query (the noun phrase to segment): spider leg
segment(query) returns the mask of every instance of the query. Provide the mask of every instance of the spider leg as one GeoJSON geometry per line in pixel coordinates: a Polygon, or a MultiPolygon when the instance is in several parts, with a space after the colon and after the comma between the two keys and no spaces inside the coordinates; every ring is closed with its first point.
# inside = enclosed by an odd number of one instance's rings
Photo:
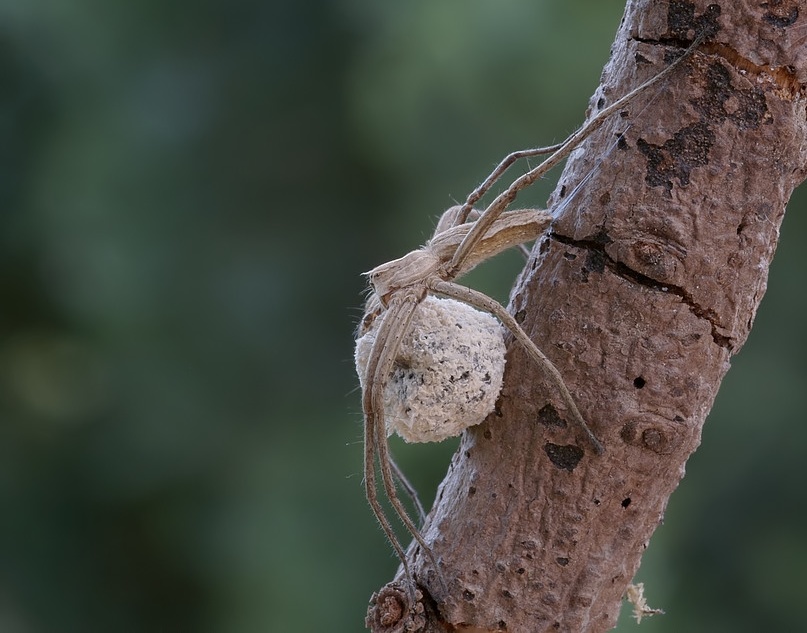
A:
{"type": "Polygon", "coordinates": [[[561,144],[551,146],[521,150],[508,154],[482,183],[471,193],[463,204],[453,206],[443,213],[433,233],[437,235],[449,229],[468,222],[477,221],[483,212],[472,207],[505,172],[513,163],[523,158],[553,153],[560,148],[561,144]]]}
{"type": "Polygon", "coordinates": [[[476,219],[480,212],[473,209],[473,205],[481,199],[484,195],[499,179],[512,164],[521,159],[525,158],[553,153],[560,149],[562,142],[551,146],[521,150],[513,152],[507,155],[491,173],[477,188],[473,190],[461,207],[458,213],[455,221],[455,225],[461,224],[467,221],[476,219]]]}
{"type": "Polygon", "coordinates": [[[376,428],[384,426],[383,413],[383,396],[376,395],[377,389],[374,376],[379,365],[386,365],[389,354],[386,343],[389,337],[390,329],[396,321],[399,304],[391,304],[387,310],[379,316],[375,341],[366,367],[362,400],[364,415],[364,481],[366,498],[381,527],[403,565],[406,576],[410,578],[410,574],[404,551],[389,521],[385,515],[377,494],[376,474],[375,469],[377,437],[376,428]]]}
{"type": "MultiPolygon", "coordinates": [[[[497,196],[483,212],[478,220],[457,249],[447,269],[448,277],[453,279],[461,268],[469,254],[499,216],[514,200],[520,191],[535,182],[563,160],[588,137],[600,128],[610,116],[627,105],[640,94],[668,77],[692,52],[700,43],[705,35],[701,34],[693,42],[686,51],[667,67],[598,113],[557,147],[553,153],[539,165],[517,178],[507,189],[497,196]]],[[[499,177],[499,168],[477,189],[481,189],[494,176],[499,177]]],[[[469,200],[473,200],[476,191],[469,196],[469,200]]]]}
{"type": "Polygon", "coordinates": [[[388,451],[388,459],[392,470],[399,484],[410,499],[417,511],[419,521],[421,526],[425,523],[426,513],[424,508],[419,498],[417,491],[408,479],[402,470],[388,451]]]}
{"type": "Polygon", "coordinates": [[[580,413],[560,373],[551,361],[538,348],[514,319],[501,304],[484,294],[470,288],[454,283],[440,280],[436,278],[427,282],[428,287],[435,292],[462,302],[489,313],[496,317],[514,336],[524,347],[530,355],[556,384],[572,417],[574,422],[597,454],[602,454],[604,450],[602,445],[590,429],[580,413]]]}
{"type": "Polygon", "coordinates": [[[365,416],[365,485],[368,502],[401,561],[408,579],[412,579],[403,549],[383,511],[377,496],[375,476],[375,462],[377,459],[383,486],[389,501],[401,521],[428,557],[435,571],[439,573],[434,555],[405,509],[397,494],[395,486],[395,471],[392,466],[387,443],[387,432],[383,414],[384,388],[391,372],[403,338],[411,324],[412,318],[420,300],[416,292],[400,291],[399,295],[394,295],[380,325],[366,370],[366,376],[372,383],[364,385],[363,404],[365,416]]]}
{"type": "MultiPolygon", "coordinates": [[[[383,389],[392,371],[403,337],[409,329],[413,315],[420,301],[416,293],[401,291],[400,316],[395,319],[395,327],[391,329],[385,348],[385,363],[378,365],[374,379],[374,391],[373,398],[377,400],[377,411],[379,411],[381,420],[376,423],[375,430],[377,455],[382,482],[389,501],[401,521],[429,558],[434,570],[440,572],[431,549],[427,544],[401,502],[397,494],[387,441],[386,426],[383,422],[383,389]]],[[[397,297],[393,297],[393,302],[397,303],[397,297]]]]}

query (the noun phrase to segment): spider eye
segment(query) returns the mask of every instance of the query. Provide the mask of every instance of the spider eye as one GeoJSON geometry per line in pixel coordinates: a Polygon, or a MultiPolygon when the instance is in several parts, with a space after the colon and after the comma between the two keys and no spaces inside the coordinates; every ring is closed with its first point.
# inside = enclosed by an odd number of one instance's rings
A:
{"type": "Polygon", "coordinates": [[[373,273],[368,276],[370,285],[375,292],[380,296],[383,292],[384,285],[383,278],[379,273],[373,273]]]}
{"type": "Polygon", "coordinates": [[[388,292],[389,282],[389,275],[378,269],[374,269],[367,274],[370,284],[376,293],[380,296],[388,292]]]}

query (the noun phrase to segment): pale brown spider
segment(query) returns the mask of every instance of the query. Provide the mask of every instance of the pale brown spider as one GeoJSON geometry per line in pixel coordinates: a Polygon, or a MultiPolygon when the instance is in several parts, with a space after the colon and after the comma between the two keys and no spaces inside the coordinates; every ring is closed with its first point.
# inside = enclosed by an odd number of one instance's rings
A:
{"type": "Polygon", "coordinates": [[[460,206],[452,207],[440,219],[433,236],[425,246],[398,259],[379,266],[367,273],[371,288],[359,334],[375,329],[375,339],[364,367],[358,369],[363,387],[362,404],[364,415],[364,479],[367,499],[382,528],[402,563],[407,578],[411,579],[404,550],[383,510],[377,494],[376,467],[377,461],[383,487],[393,509],[439,573],[433,554],[397,495],[396,480],[415,501],[422,522],[424,513],[411,486],[391,458],[387,444],[387,427],[384,414],[384,392],[403,341],[420,303],[430,294],[448,297],[494,316],[506,327],[555,384],[572,421],[597,455],[604,449],[582,417],[558,370],[538,348],[503,306],[488,296],[453,281],[478,264],[509,248],[538,238],[549,226],[553,214],[539,210],[506,211],[519,192],[536,181],[563,160],[613,114],[626,106],[641,93],[665,79],[700,42],[700,36],[677,60],[652,78],[602,110],[563,142],[551,147],[522,150],[509,154],[460,206]],[[551,153],[547,159],[515,180],[482,211],[475,211],[473,207],[510,166],[518,159],[551,153]]]}

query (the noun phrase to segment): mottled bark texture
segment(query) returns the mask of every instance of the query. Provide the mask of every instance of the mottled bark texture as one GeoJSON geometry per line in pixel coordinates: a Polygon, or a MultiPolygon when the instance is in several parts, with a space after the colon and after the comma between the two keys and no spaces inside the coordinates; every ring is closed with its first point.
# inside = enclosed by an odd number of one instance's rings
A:
{"type": "Polygon", "coordinates": [[[701,436],[701,429],[731,358],[745,342],[763,293],[785,206],[795,186],[804,179],[806,157],[807,1],[666,2],[639,0],[630,2],[592,106],[594,112],[656,73],[705,29],[709,37],[660,90],[643,96],[571,156],[550,203],[560,214],[536,250],[512,295],[510,308],[528,333],[560,369],[583,414],[607,450],[598,458],[566,423],[559,396],[519,346],[510,344],[505,384],[496,412],[483,424],[465,433],[423,532],[441,565],[438,576],[415,546],[408,551],[423,599],[416,605],[390,584],[371,606],[368,621],[376,631],[415,629],[430,631],[603,632],[614,627],[625,591],[701,436]]]}

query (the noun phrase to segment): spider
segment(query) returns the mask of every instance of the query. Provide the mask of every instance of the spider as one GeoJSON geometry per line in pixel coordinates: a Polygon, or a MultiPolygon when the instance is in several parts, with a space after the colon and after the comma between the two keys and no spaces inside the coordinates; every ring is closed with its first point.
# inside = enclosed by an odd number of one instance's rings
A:
{"type": "Polygon", "coordinates": [[[396,493],[396,481],[414,501],[422,523],[425,514],[410,483],[392,459],[387,444],[387,426],[384,413],[384,392],[405,337],[422,302],[431,294],[450,298],[492,315],[506,328],[540,366],[555,385],[575,426],[598,455],[603,453],[602,445],[586,424],[559,372],[500,303],[480,292],[454,282],[475,266],[507,249],[536,239],[546,230],[552,219],[551,212],[539,210],[507,210],[519,192],[533,183],[562,161],[613,114],[626,106],[637,96],[666,78],[700,43],[702,36],[697,37],[682,55],[659,73],[599,112],[563,142],[554,146],[516,151],[506,156],[493,171],[467,198],[463,204],[451,208],[442,215],[431,239],[421,248],[367,272],[371,291],[359,331],[360,336],[373,329],[375,337],[364,367],[358,366],[362,387],[362,405],[364,416],[364,485],[369,504],[402,564],[406,578],[412,580],[405,552],[381,506],[377,491],[376,462],[384,490],[393,509],[407,530],[425,553],[434,569],[439,571],[433,553],[396,493]],[[517,160],[547,154],[548,158],[516,179],[483,210],[477,211],[474,206],[517,160]]]}

